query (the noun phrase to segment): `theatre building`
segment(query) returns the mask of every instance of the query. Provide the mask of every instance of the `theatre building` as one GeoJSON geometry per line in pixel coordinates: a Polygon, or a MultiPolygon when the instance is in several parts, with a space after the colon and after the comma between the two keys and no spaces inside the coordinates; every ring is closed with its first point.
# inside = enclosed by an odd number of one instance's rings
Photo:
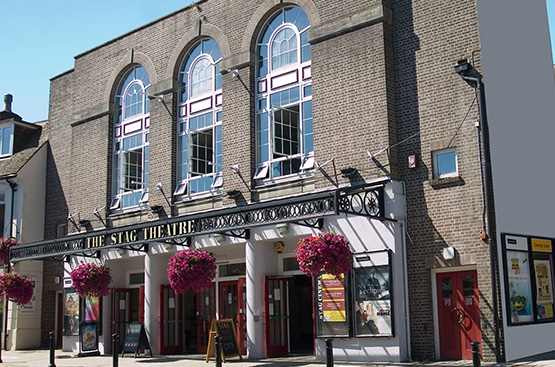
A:
{"type": "Polygon", "coordinates": [[[249,358],[304,353],[325,358],[325,339],[332,338],[334,359],[357,361],[405,361],[409,359],[471,359],[471,341],[481,341],[480,350],[485,361],[504,356],[502,307],[497,257],[489,252],[484,195],[476,93],[452,67],[463,58],[480,73],[481,59],[476,2],[353,0],[339,3],[325,0],[203,0],[75,56],[75,67],[51,79],[45,240],[11,250],[13,263],[44,259],[42,339],[45,343],[53,329],[63,350],[81,351],[83,323],[94,324],[100,353],[111,353],[111,334],[118,333],[122,344],[129,322],[141,322],[154,354],[207,353],[212,320],[232,319],[240,352],[249,358]],[[294,252],[301,238],[323,232],[338,234],[348,239],[353,255],[352,270],[339,279],[325,274],[312,278],[301,273],[294,252]],[[176,295],[168,282],[169,257],[188,248],[214,253],[218,271],[210,289],[176,295]],[[70,271],[83,261],[106,264],[114,275],[109,297],[80,299],[71,287],[70,271]]]}

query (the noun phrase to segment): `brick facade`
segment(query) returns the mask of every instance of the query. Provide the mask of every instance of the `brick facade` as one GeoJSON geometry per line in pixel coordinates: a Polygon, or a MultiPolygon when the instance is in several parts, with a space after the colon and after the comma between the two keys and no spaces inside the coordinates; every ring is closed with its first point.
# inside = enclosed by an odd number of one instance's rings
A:
{"type": "MultiPolygon", "coordinates": [[[[203,37],[212,37],[218,42],[223,54],[223,65],[239,71],[240,80],[223,70],[223,157],[225,166],[237,165],[248,184],[256,169],[254,101],[250,94],[255,91],[254,44],[264,21],[277,9],[286,4],[276,0],[208,0],[174,13],[77,56],[74,69],[52,79],[50,106],[50,145],[46,229],[47,238],[55,238],[57,225],[65,223],[68,214],[80,212],[80,219],[90,220],[93,228],[102,228],[106,222],[112,225],[157,219],[149,210],[126,217],[102,214],[102,222],[93,213],[93,209],[109,205],[111,188],[113,102],[118,80],[131,64],[142,64],[149,73],[152,90],[165,101],[151,100],[149,204],[164,206],[166,213],[175,215],[234,204],[225,194],[228,190],[239,190],[245,202],[348,183],[338,170],[349,167],[357,168],[357,180],[370,180],[386,176],[405,182],[407,202],[407,246],[412,359],[435,359],[431,269],[472,264],[477,268],[481,310],[484,359],[494,359],[490,260],[487,244],[478,237],[483,227],[483,210],[474,93],[452,69],[456,61],[464,57],[479,61],[479,42],[475,2],[350,0],[339,3],[322,0],[294,0],[287,3],[298,5],[306,11],[311,23],[315,156],[318,164],[336,158],[320,172],[316,170],[304,189],[279,190],[269,195],[264,189],[248,191],[240,177],[228,169],[224,170],[224,194],[201,202],[180,203],[171,209],[155,186],[160,181],[169,198],[176,183],[177,75],[183,56],[191,45],[203,37]],[[431,186],[432,172],[431,151],[435,143],[446,140],[457,148],[460,182],[448,185],[431,186]],[[447,246],[455,247],[459,256],[453,261],[442,260],[442,249],[447,246]],[[409,155],[419,155],[418,169],[408,169],[409,155]],[[366,151],[373,154],[390,146],[372,161],[366,151]]],[[[54,292],[62,288],[51,279],[60,274],[58,265],[45,265],[45,295],[43,299],[43,341],[54,327],[54,307],[54,292]]],[[[78,230],[69,222],[69,233],[78,230]]]]}

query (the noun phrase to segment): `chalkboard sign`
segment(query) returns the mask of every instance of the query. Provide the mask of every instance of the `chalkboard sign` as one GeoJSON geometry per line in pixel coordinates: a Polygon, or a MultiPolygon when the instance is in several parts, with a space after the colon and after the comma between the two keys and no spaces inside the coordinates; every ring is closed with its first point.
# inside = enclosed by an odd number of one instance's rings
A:
{"type": "Polygon", "coordinates": [[[152,353],[148,338],[144,329],[144,325],[140,323],[135,321],[127,325],[126,329],[126,333],[122,350],[122,359],[125,353],[134,353],[136,359],[139,350],[149,350],[151,358],[152,357],[152,353]]]}
{"type": "Polygon", "coordinates": [[[207,363],[211,357],[215,357],[215,336],[220,335],[222,358],[223,362],[225,362],[227,358],[238,356],[242,359],[238,344],[234,323],[232,319],[225,319],[221,320],[214,320],[212,321],[207,354],[206,359],[207,363]]]}

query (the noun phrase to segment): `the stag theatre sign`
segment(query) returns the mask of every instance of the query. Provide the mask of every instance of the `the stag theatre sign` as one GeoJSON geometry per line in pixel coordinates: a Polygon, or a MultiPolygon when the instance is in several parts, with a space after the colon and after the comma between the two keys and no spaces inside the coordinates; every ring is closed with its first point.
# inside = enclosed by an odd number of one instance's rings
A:
{"type": "Polygon", "coordinates": [[[167,224],[162,224],[145,228],[131,229],[124,231],[108,234],[104,234],[86,238],[85,243],[85,249],[93,249],[108,246],[114,246],[132,243],[143,242],[147,242],[189,235],[195,232],[195,220],[190,220],[186,221],[167,224]]]}

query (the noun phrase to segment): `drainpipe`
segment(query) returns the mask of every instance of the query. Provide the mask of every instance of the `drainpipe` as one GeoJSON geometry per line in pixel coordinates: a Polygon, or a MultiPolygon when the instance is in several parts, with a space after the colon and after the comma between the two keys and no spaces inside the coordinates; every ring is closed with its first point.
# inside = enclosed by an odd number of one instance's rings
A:
{"type": "Polygon", "coordinates": [[[496,275],[497,269],[495,258],[497,249],[496,236],[493,223],[494,219],[494,215],[491,201],[493,198],[493,187],[490,178],[491,172],[490,163],[489,139],[487,127],[487,119],[485,103],[485,96],[484,85],[481,77],[467,60],[460,60],[455,67],[455,71],[467,82],[476,89],[478,96],[479,120],[482,145],[483,160],[480,156],[481,165],[483,165],[484,199],[484,204],[486,209],[487,221],[487,240],[489,245],[490,253],[491,280],[492,294],[492,301],[494,321],[496,363],[502,362],[500,352],[500,338],[497,289],[496,275]],[[468,75],[473,71],[472,75],[468,75]]]}
{"type": "MultiPolygon", "coordinates": [[[[3,176],[0,176],[0,180],[4,180],[8,183],[10,187],[12,192],[11,199],[11,205],[10,224],[9,237],[12,237],[13,233],[14,204],[14,198],[17,185],[16,183],[9,180],[17,178],[17,174],[14,173],[3,176]]],[[[7,333],[8,311],[8,304],[7,300],[4,300],[4,318],[2,328],[0,329],[4,336],[4,346],[7,351],[7,340],[8,336],[7,333]]],[[[12,271],[10,268],[10,263],[8,261],[8,272],[12,271]]],[[[1,350],[1,343],[0,348],[1,350]]]]}

